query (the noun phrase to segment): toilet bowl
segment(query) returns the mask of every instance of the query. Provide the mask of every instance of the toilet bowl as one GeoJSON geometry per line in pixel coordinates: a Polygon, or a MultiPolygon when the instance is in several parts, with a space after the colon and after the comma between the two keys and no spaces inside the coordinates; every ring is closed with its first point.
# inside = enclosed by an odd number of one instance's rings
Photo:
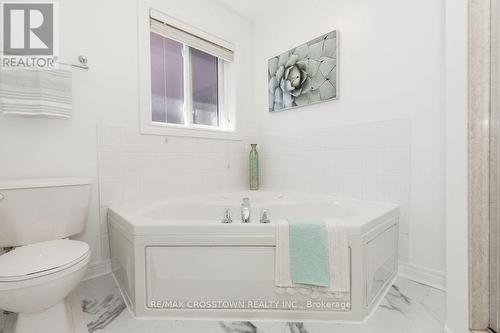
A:
{"type": "Polygon", "coordinates": [[[16,248],[7,254],[0,256],[0,308],[18,313],[17,321],[15,325],[15,333],[25,333],[32,332],[43,333],[47,332],[55,333],[80,332],[81,323],[77,323],[73,315],[75,309],[71,309],[71,304],[65,299],[75,289],[83,277],[90,259],[90,252],[89,247],[86,243],[70,240],[56,240],[32,244],[16,248]]]}

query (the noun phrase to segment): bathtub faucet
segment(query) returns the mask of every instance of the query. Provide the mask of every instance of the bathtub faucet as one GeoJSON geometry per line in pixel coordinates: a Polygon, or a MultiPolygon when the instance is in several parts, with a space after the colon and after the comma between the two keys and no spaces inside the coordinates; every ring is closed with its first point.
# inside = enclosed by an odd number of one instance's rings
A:
{"type": "Polygon", "coordinates": [[[224,211],[224,216],[221,222],[225,224],[232,223],[233,221],[232,216],[232,212],[229,208],[224,211]]]}
{"type": "Polygon", "coordinates": [[[250,202],[249,198],[243,198],[243,200],[241,206],[241,219],[242,223],[249,223],[250,221],[250,202]]]}

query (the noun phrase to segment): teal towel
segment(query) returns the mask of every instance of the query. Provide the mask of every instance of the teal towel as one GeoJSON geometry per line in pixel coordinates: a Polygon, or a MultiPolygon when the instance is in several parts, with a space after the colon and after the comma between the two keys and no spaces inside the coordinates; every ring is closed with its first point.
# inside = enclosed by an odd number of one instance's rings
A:
{"type": "Polygon", "coordinates": [[[326,287],[330,285],[329,263],[328,252],[328,240],[326,228],[324,224],[321,220],[309,219],[310,220],[300,219],[288,219],[289,230],[290,261],[292,280],[293,283],[303,284],[326,287]]]}

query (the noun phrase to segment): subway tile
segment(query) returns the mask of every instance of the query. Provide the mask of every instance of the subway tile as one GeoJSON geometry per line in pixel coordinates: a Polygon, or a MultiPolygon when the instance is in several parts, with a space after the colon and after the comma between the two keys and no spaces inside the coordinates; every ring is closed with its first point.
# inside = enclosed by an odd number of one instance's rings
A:
{"type": "Polygon", "coordinates": [[[284,134],[282,135],[278,135],[274,137],[275,143],[274,141],[275,147],[275,151],[280,152],[284,152],[289,151],[290,147],[290,146],[288,143],[289,138],[284,134]]]}
{"type": "Polygon", "coordinates": [[[308,137],[308,141],[309,149],[307,150],[318,151],[322,150],[324,144],[323,140],[322,131],[321,129],[313,129],[315,130],[310,130],[306,132],[308,137]]]}
{"type": "Polygon", "coordinates": [[[283,189],[286,185],[286,176],[282,173],[272,173],[267,180],[268,183],[270,188],[275,189],[283,189]]]}
{"type": "Polygon", "coordinates": [[[380,174],[382,173],[383,157],[380,149],[366,149],[361,152],[362,155],[361,160],[361,167],[363,171],[367,173],[380,174]]]}
{"type": "Polygon", "coordinates": [[[108,232],[108,225],[107,221],[108,211],[108,206],[100,206],[99,211],[100,209],[100,214],[99,219],[100,217],[100,224],[99,222],[100,228],[100,234],[103,235],[107,234],[108,232]]]}
{"type": "Polygon", "coordinates": [[[324,151],[329,150],[331,132],[330,134],[329,128],[321,128],[316,131],[317,140],[316,138],[317,142],[312,144],[317,144],[317,150],[324,151]]]}
{"type": "Polygon", "coordinates": [[[124,200],[123,193],[123,185],[120,179],[104,179],[100,181],[99,187],[100,191],[100,206],[110,206],[120,202],[124,200]]]}
{"type": "Polygon", "coordinates": [[[314,152],[310,151],[308,152],[304,152],[303,156],[303,160],[301,164],[301,168],[302,172],[314,174],[320,176],[322,171],[326,169],[325,164],[325,157],[323,153],[319,152],[314,152]]]}
{"type": "Polygon", "coordinates": [[[305,192],[310,193],[322,194],[326,194],[328,190],[328,186],[326,180],[326,178],[320,177],[316,174],[306,174],[306,179],[303,185],[305,192]]]}
{"type": "Polygon", "coordinates": [[[401,149],[396,148],[394,149],[384,149],[382,153],[383,158],[382,161],[383,173],[386,175],[390,175],[409,176],[410,164],[410,156],[409,149],[405,148],[401,149]]]}
{"type": "Polygon", "coordinates": [[[216,174],[204,174],[202,178],[194,179],[194,182],[198,184],[192,184],[193,188],[191,189],[194,193],[194,188],[198,188],[198,191],[202,192],[210,190],[212,192],[218,193],[222,191],[229,186],[227,184],[228,180],[221,176],[216,174]],[[203,182],[204,184],[200,183],[203,182]]]}
{"type": "Polygon", "coordinates": [[[303,131],[299,131],[298,136],[298,142],[297,146],[300,151],[320,151],[323,143],[321,133],[317,130],[305,130],[303,131]]]}
{"type": "Polygon", "coordinates": [[[144,157],[147,159],[146,171],[145,169],[144,179],[149,179],[154,178],[158,176],[169,175],[174,174],[179,172],[179,160],[170,154],[155,153],[144,157]]]}
{"type": "Polygon", "coordinates": [[[339,169],[343,172],[360,172],[362,168],[362,159],[363,157],[359,150],[343,150],[339,152],[339,169]]]}
{"type": "Polygon", "coordinates": [[[343,151],[341,150],[335,150],[333,151],[329,151],[325,152],[325,164],[328,170],[334,170],[338,173],[339,173],[343,170],[342,167],[342,161],[343,151]]]}
{"type": "Polygon", "coordinates": [[[342,181],[342,178],[336,175],[332,175],[327,181],[328,189],[327,194],[334,196],[342,196],[342,195],[344,191],[344,185],[342,181]]]}
{"type": "Polygon", "coordinates": [[[122,128],[120,127],[107,127],[106,131],[107,131],[106,135],[107,137],[106,141],[106,145],[112,147],[119,147],[122,143],[122,128]]]}
{"type": "Polygon", "coordinates": [[[125,153],[117,156],[118,163],[117,170],[119,176],[127,179],[136,178],[143,178],[144,175],[149,165],[147,155],[139,153],[125,153]]]}
{"type": "Polygon", "coordinates": [[[362,191],[362,199],[372,201],[386,201],[388,196],[387,193],[387,187],[383,177],[381,176],[363,176],[362,191]]]}
{"type": "Polygon", "coordinates": [[[284,147],[284,150],[287,152],[297,152],[298,150],[298,146],[299,142],[298,137],[298,133],[299,132],[295,131],[291,133],[287,133],[285,136],[285,142],[283,143],[284,147]]]}
{"type": "Polygon", "coordinates": [[[108,146],[108,131],[109,133],[107,126],[97,126],[97,145],[98,149],[102,149],[108,146]]]}
{"type": "Polygon", "coordinates": [[[359,134],[358,143],[358,148],[378,148],[382,146],[383,138],[384,138],[383,134],[383,130],[379,122],[370,122],[366,123],[362,123],[357,126],[357,130],[359,134]]]}
{"type": "MultiPolygon", "coordinates": [[[[230,154],[228,158],[229,158],[227,166],[233,173],[237,174],[241,174],[243,170],[244,171],[247,172],[249,167],[248,164],[243,162],[247,159],[242,158],[245,155],[241,154],[233,153],[234,154],[230,154]]],[[[265,163],[265,160],[264,155],[261,155],[259,161],[259,167],[263,163],[265,163]]],[[[262,167],[259,169],[262,170],[262,167]]]]}
{"type": "Polygon", "coordinates": [[[342,180],[343,182],[342,186],[343,188],[343,195],[348,198],[361,199],[362,197],[362,178],[360,174],[353,173],[349,173],[347,174],[343,174],[342,180]]]}
{"type": "Polygon", "coordinates": [[[344,149],[358,149],[363,148],[363,134],[365,134],[360,131],[360,126],[355,124],[353,125],[347,125],[343,127],[343,137],[344,149]]]}
{"type": "Polygon", "coordinates": [[[121,183],[122,183],[123,195],[122,199],[126,202],[130,201],[133,202],[143,200],[144,196],[144,183],[142,179],[134,178],[122,178],[121,183]]]}
{"type": "Polygon", "coordinates": [[[143,184],[144,190],[144,199],[149,200],[156,200],[160,199],[174,196],[179,193],[179,188],[178,183],[171,178],[168,177],[162,178],[159,177],[155,179],[146,179],[143,184]]]}

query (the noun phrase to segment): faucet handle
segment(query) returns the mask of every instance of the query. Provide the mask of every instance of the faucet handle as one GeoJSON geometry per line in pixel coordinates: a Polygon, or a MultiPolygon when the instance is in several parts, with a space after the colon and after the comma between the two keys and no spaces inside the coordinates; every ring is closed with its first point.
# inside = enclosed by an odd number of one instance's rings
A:
{"type": "Polygon", "coordinates": [[[233,221],[232,216],[233,215],[231,209],[229,209],[229,208],[225,210],[223,218],[221,221],[221,222],[225,224],[234,222],[233,221]]]}
{"type": "Polygon", "coordinates": [[[271,223],[270,214],[269,210],[264,208],[261,211],[260,223],[271,223]]]}

